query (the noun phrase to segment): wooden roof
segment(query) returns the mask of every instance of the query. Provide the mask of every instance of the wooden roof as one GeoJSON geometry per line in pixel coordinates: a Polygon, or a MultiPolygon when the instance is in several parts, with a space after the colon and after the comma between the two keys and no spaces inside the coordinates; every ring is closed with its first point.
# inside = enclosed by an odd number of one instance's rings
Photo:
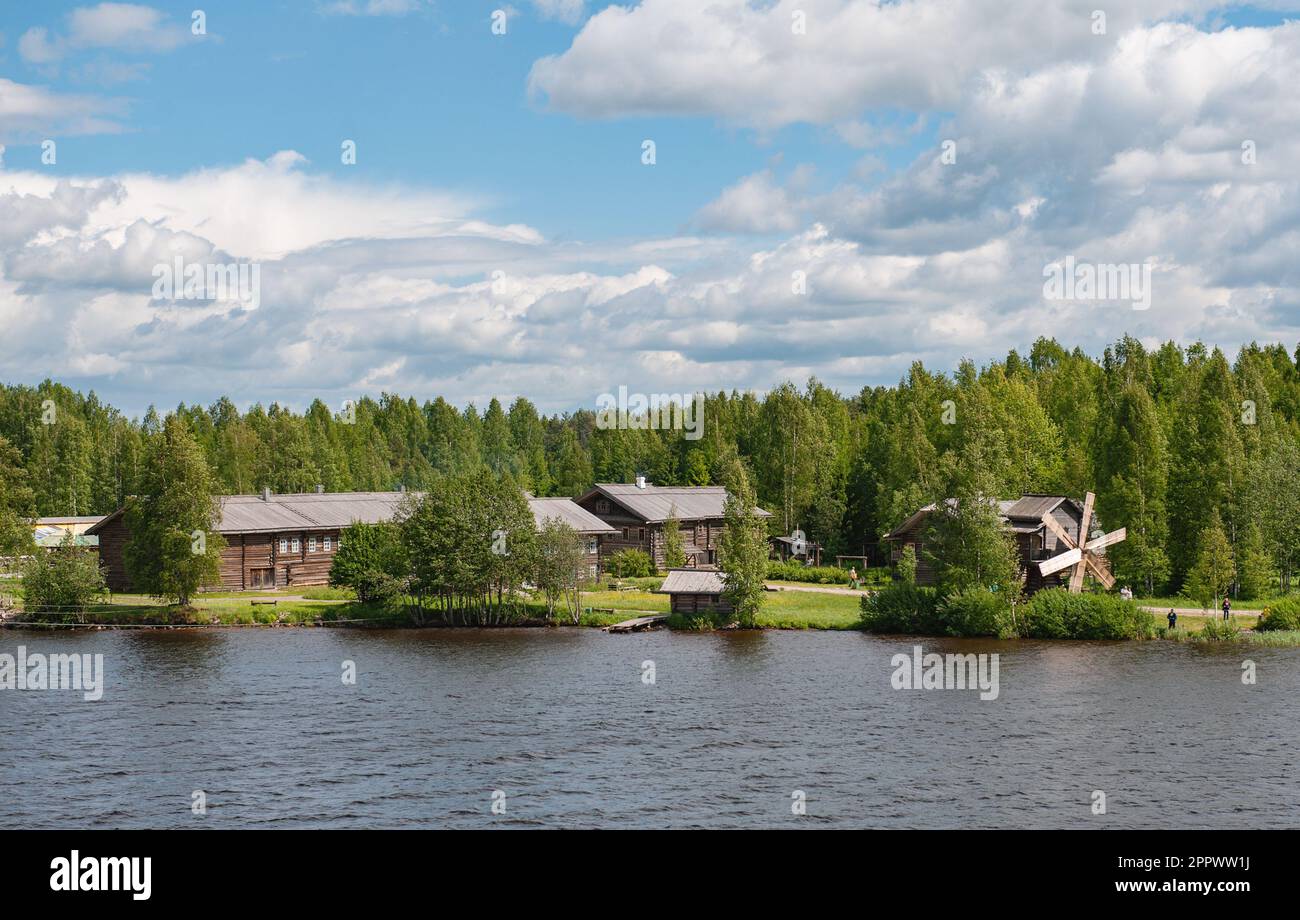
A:
{"type": "Polygon", "coordinates": [[[547,520],[553,519],[567,524],[580,534],[588,535],[610,533],[614,533],[615,529],[568,498],[539,498],[528,495],[528,502],[534,517],[536,527],[540,530],[547,520]]]}
{"type": "MultiPolygon", "coordinates": [[[[579,498],[581,502],[596,494],[601,494],[622,507],[637,518],[648,523],[660,523],[667,520],[674,510],[679,521],[723,518],[727,491],[722,486],[665,486],[600,483],[579,498]]],[[[758,516],[770,518],[770,513],[762,509],[757,509],[758,516]]]]}
{"type": "MultiPolygon", "coordinates": [[[[998,511],[1008,528],[1017,533],[1034,533],[1043,526],[1041,522],[1044,515],[1051,513],[1063,504],[1071,505],[1076,514],[1081,514],[1082,506],[1077,500],[1065,496],[1028,493],[1018,499],[997,501],[998,511]]],[[[916,511],[894,530],[884,536],[883,540],[901,540],[916,532],[928,514],[937,509],[939,503],[932,503],[916,511]]],[[[944,500],[945,505],[952,507],[957,500],[950,498],[944,500]]]]}
{"type": "MultiPolygon", "coordinates": [[[[393,492],[314,493],[270,494],[269,499],[259,495],[231,495],[218,497],[220,512],[215,531],[224,534],[285,532],[341,529],[355,522],[374,523],[393,519],[404,501],[414,493],[393,492]]],[[[98,534],[108,524],[122,515],[126,509],[122,507],[87,530],[86,534],[98,534]]]]}
{"type": "Polygon", "coordinates": [[[721,594],[725,588],[722,573],[712,570],[682,569],[672,569],[668,574],[660,588],[659,593],[675,594],[679,593],[700,594],[721,594]]]}

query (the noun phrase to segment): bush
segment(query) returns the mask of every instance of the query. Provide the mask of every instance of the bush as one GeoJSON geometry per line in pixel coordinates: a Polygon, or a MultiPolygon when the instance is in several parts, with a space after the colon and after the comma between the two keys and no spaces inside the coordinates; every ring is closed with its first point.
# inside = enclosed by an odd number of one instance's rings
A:
{"type": "Polygon", "coordinates": [[[787,562],[769,561],[767,569],[767,579],[819,584],[848,584],[850,580],[848,570],[830,566],[807,567],[797,562],[787,562]]]}
{"type": "Polygon", "coordinates": [[[1255,628],[1258,631],[1300,630],[1300,596],[1292,596],[1272,603],[1263,611],[1255,628]]]}
{"type": "Polygon", "coordinates": [[[333,559],[329,577],[330,585],[335,588],[352,588],[362,603],[373,601],[388,602],[402,594],[405,589],[405,578],[409,569],[398,526],[391,522],[368,523],[356,522],[344,529],[339,537],[342,544],[333,559]]]}
{"type": "Polygon", "coordinates": [[[938,613],[940,596],[937,590],[931,587],[921,587],[905,582],[898,582],[874,593],[865,595],[860,600],[860,625],[867,631],[877,633],[938,635],[944,632],[938,613]]]}
{"type": "Polygon", "coordinates": [[[1122,639],[1151,638],[1155,633],[1154,622],[1150,614],[1142,610],[1134,601],[1126,601],[1114,595],[1094,594],[1072,594],[1061,587],[1037,592],[1019,611],[1019,635],[1029,638],[1054,639],[1122,639]]]}
{"type": "Polygon", "coordinates": [[[607,567],[610,574],[616,577],[647,577],[654,574],[654,566],[651,557],[644,551],[632,549],[626,549],[615,553],[610,559],[607,567]]]}
{"type": "Polygon", "coordinates": [[[945,632],[949,635],[961,637],[990,636],[1009,636],[1014,634],[1010,621],[1010,610],[1004,595],[1000,595],[982,587],[975,587],[960,591],[942,600],[938,606],[938,616],[943,621],[945,632]]]}
{"type": "Polygon", "coordinates": [[[27,561],[23,574],[24,608],[28,613],[47,610],[61,613],[80,613],[101,594],[104,588],[104,573],[98,563],[98,554],[89,548],[73,546],[70,538],[54,550],[39,550],[27,561]]]}

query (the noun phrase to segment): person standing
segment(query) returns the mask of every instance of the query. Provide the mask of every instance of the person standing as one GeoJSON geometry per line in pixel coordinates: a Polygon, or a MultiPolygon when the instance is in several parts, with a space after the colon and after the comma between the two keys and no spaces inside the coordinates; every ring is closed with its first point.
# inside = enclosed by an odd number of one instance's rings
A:
{"type": "Polygon", "coordinates": [[[855,590],[858,589],[859,585],[858,575],[855,566],[851,566],[849,576],[851,588],[855,590]]]}
{"type": "Polygon", "coordinates": [[[1172,607],[1167,615],[1168,628],[1171,632],[1176,629],[1177,617],[1176,612],[1172,607]]]}
{"type": "Polygon", "coordinates": [[[1230,599],[1225,595],[1222,608],[1224,621],[1228,621],[1230,614],[1230,599]]]}

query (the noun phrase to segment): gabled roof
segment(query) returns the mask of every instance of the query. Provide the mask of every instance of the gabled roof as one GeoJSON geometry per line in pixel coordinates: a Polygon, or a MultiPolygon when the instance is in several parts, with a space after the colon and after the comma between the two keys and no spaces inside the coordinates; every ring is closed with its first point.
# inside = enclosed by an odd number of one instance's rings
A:
{"type": "MultiPolygon", "coordinates": [[[[220,516],[215,530],[223,534],[342,529],[354,522],[375,523],[393,519],[411,493],[397,492],[348,492],[344,493],[311,493],[271,494],[267,500],[260,495],[219,496],[220,516]]],[[[87,530],[87,534],[97,534],[110,522],[121,516],[125,509],[119,509],[87,530]]]]}
{"type": "Polygon", "coordinates": [[[568,498],[561,497],[547,498],[539,498],[528,495],[527,499],[538,529],[542,528],[547,520],[553,519],[567,524],[580,534],[589,535],[593,534],[614,533],[615,529],[568,498]]]}
{"type": "MultiPolygon", "coordinates": [[[[1081,514],[1082,506],[1077,500],[1064,496],[1031,493],[1014,500],[997,500],[998,511],[1010,530],[1016,533],[1033,533],[1041,528],[1043,516],[1054,511],[1066,502],[1081,514]]],[[[918,510],[892,531],[884,536],[885,540],[900,539],[916,530],[926,516],[938,507],[938,503],[931,503],[918,510]]],[[[957,501],[949,497],[943,503],[952,508],[957,501]]]]}
{"type": "MultiPolygon", "coordinates": [[[[722,486],[665,486],[599,483],[578,500],[584,500],[598,493],[612,500],[636,517],[649,523],[659,523],[667,520],[675,509],[677,518],[681,521],[723,518],[727,491],[722,486]]],[[[771,517],[769,512],[758,508],[758,516],[771,517]]]]}
{"type": "Polygon", "coordinates": [[[64,525],[93,524],[99,522],[104,517],[101,515],[95,515],[91,516],[58,516],[40,517],[35,520],[35,524],[39,526],[50,525],[64,525]]]}
{"type": "Polygon", "coordinates": [[[318,493],[272,494],[267,501],[257,495],[224,496],[220,499],[221,516],[216,531],[223,533],[241,533],[343,528],[355,522],[370,523],[392,520],[411,494],[401,492],[346,492],[342,493],[318,493]]]}
{"type": "Polygon", "coordinates": [[[712,570],[673,569],[668,574],[659,589],[659,593],[721,594],[725,586],[722,573],[712,570]]]}

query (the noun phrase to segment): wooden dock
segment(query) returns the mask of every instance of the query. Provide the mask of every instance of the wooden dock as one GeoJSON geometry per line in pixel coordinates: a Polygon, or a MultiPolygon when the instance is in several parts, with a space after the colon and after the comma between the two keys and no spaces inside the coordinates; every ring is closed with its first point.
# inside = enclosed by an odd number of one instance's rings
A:
{"type": "Polygon", "coordinates": [[[664,613],[634,618],[604,627],[603,631],[610,633],[622,633],[639,631],[650,628],[666,620],[669,616],[664,613]]]}

